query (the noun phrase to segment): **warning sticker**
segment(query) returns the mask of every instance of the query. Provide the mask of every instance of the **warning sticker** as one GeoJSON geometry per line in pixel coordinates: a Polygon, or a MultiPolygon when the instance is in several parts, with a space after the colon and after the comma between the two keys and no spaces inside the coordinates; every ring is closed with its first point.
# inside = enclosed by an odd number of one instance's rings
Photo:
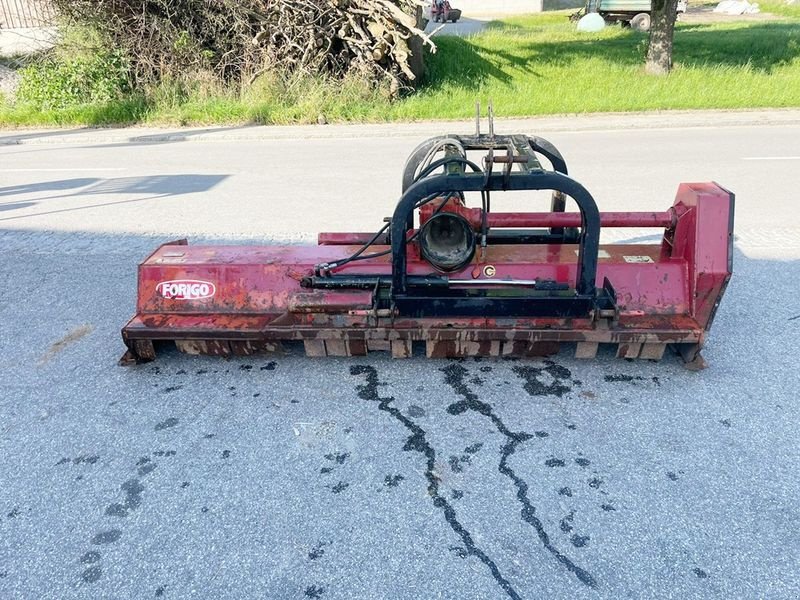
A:
{"type": "Polygon", "coordinates": [[[643,255],[632,255],[630,256],[626,255],[623,257],[626,263],[654,263],[653,259],[649,256],[643,255]]]}
{"type": "MultiPolygon", "coordinates": [[[[610,254],[605,250],[601,249],[599,249],[598,254],[598,259],[606,259],[610,258],[610,254]]],[[[576,250],[575,249],[575,254],[578,255],[580,251],[576,250]]]]}

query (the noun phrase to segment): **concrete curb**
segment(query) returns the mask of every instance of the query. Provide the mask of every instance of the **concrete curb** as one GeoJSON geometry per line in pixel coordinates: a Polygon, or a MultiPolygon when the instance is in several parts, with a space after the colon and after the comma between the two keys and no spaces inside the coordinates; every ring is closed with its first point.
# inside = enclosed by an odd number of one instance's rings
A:
{"type": "MultiPolygon", "coordinates": [[[[30,130],[0,130],[0,145],[43,145],[52,144],[83,145],[89,143],[102,143],[146,144],[171,142],[258,141],[319,139],[349,139],[385,137],[424,137],[456,132],[470,133],[475,129],[474,119],[453,121],[436,121],[405,123],[310,125],[270,126],[248,125],[196,128],[93,128],[30,130]]],[[[662,111],[642,113],[614,113],[498,119],[495,128],[498,133],[522,131],[532,133],[551,132],[617,131],[669,129],[800,125],[800,109],[776,109],[771,110],[723,111],[662,111]]]]}

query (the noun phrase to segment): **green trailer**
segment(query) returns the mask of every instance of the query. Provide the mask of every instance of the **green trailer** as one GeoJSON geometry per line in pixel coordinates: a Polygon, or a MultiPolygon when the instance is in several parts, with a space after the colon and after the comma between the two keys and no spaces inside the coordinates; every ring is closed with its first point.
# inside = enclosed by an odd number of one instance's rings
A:
{"type": "MultiPolygon", "coordinates": [[[[640,31],[648,31],[650,27],[652,5],[650,0],[588,0],[586,6],[577,16],[597,11],[607,23],[619,23],[625,26],[629,26],[640,31]]],[[[677,10],[679,14],[685,12],[687,8],[687,0],[679,0],[677,10]]]]}

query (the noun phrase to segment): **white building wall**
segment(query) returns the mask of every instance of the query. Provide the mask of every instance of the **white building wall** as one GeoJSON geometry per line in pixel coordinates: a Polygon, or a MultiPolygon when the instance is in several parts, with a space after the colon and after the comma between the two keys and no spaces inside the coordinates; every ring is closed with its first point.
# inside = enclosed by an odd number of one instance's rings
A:
{"type": "Polygon", "coordinates": [[[488,15],[509,14],[521,14],[539,12],[543,11],[543,0],[450,0],[452,7],[461,9],[465,17],[488,15]]]}

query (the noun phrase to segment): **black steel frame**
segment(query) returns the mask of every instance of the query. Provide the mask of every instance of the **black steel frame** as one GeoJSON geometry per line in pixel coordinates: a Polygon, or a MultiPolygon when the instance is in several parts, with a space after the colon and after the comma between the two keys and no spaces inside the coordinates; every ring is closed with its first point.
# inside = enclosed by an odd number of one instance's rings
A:
{"type": "Polygon", "coordinates": [[[403,192],[392,217],[388,236],[392,255],[392,276],[348,275],[331,274],[306,279],[307,286],[324,289],[388,289],[388,293],[376,294],[376,308],[392,308],[401,316],[415,317],[480,316],[530,317],[535,316],[588,317],[596,312],[616,309],[616,297],[611,283],[606,280],[602,288],[596,288],[597,267],[601,223],[598,207],[590,193],[580,184],[568,176],[566,163],[557,149],[545,139],[525,136],[478,136],[445,136],[457,140],[467,150],[488,150],[485,172],[467,172],[467,161],[460,157],[433,163],[446,168],[444,173],[419,177],[416,172],[425,155],[442,137],[429,139],[414,150],[406,163],[403,176],[403,192]],[[577,203],[581,218],[581,231],[557,229],[547,231],[488,236],[490,241],[504,243],[523,240],[541,243],[576,243],[578,247],[576,285],[566,291],[546,285],[500,289],[493,287],[450,287],[447,277],[434,275],[422,277],[407,274],[407,236],[414,226],[414,211],[425,199],[451,193],[480,192],[488,196],[492,191],[549,190],[553,190],[552,211],[563,212],[567,195],[577,203]],[[554,171],[544,171],[536,155],[537,151],[550,161],[554,171]],[[503,167],[494,171],[495,163],[503,167]],[[519,166],[519,171],[512,171],[514,165],[519,166]]]}

